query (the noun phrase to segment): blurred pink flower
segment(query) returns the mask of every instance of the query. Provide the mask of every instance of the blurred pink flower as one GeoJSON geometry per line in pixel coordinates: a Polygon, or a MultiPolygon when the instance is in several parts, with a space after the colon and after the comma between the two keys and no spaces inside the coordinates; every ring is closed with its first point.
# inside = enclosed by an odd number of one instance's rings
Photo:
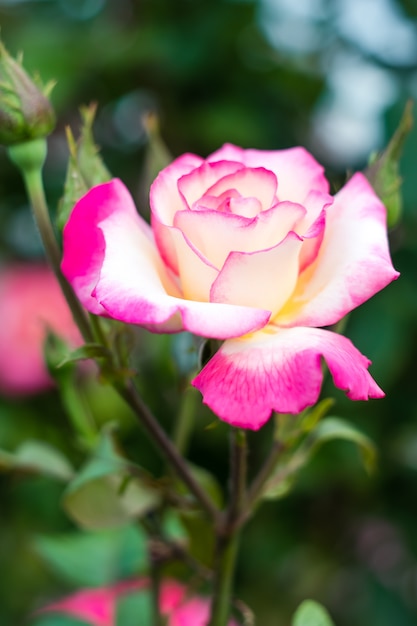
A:
{"type": "MultiPolygon", "coordinates": [[[[85,589],[63,599],[44,608],[41,612],[49,612],[64,613],[85,621],[93,626],[116,626],[117,599],[120,597],[147,587],[149,581],[145,578],[135,580],[123,581],[112,586],[93,589],[85,589]]],[[[162,584],[161,591],[160,606],[162,614],[168,619],[167,626],[206,626],[209,620],[210,608],[210,600],[199,596],[189,597],[185,586],[173,580],[167,580],[162,584]]],[[[237,622],[231,619],[228,626],[238,626],[237,622]]]]}
{"type": "Polygon", "coordinates": [[[42,264],[34,264],[24,263],[0,269],[0,393],[11,396],[36,393],[47,389],[53,384],[44,362],[43,353],[43,343],[48,329],[52,330],[74,346],[81,344],[81,338],[54,275],[48,267],[42,264]]]}

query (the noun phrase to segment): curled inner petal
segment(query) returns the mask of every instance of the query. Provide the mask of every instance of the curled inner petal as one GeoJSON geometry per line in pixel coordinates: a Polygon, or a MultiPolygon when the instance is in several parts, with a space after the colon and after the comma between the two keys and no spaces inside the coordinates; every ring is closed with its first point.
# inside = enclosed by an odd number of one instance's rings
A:
{"type": "MultiPolygon", "coordinates": [[[[220,180],[225,178],[229,180],[228,176],[243,168],[241,163],[230,161],[222,161],[214,163],[204,162],[198,167],[180,177],[177,182],[178,191],[185,203],[186,207],[191,208],[195,202],[205,194],[217,196],[221,192],[220,188],[216,193],[211,191],[212,187],[220,180]]],[[[229,184],[224,190],[234,186],[229,184]]]]}
{"type": "Polygon", "coordinates": [[[248,198],[257,197],[263,211],[269,209],[272,205],[276,197],[277,185],[277,178],[274,173],[262,167],[258,168],[242,168],[233,173],[223,177],[219,180],[207,190],[207,194],[212,195],[217,195],[229,189],[236,189],[243,198],[248,198]]]}
{"type": "Polygon", "coordinates": [[[230,252],[255,252],[273,247],[280,243],[287,235],[289,231],[296,230],[299,222],[305,215],[305,210],[302,206],[285,201],[266,211],[262,211],[254,218],[215,211],[201,211],[197,213],[193,211],[183,211],[176,214],[174,224],[203,256],[215,267],[220,270],[223,266],[230,252]]]}

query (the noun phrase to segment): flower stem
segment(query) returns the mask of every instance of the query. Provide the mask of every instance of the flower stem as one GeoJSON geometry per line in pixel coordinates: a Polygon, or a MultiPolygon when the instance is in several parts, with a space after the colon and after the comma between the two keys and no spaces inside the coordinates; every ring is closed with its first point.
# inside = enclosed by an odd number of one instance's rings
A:
{"type": "Polygon", "coordinates": [[[208,626],[227,626],[231,605],[232,588],[236,559],[238,551],[239,535],[235,531],[232,535],[218,538],[215,571],[214,593],[211,611],[211,617],[208,626]]]}
{"type": "Polygon", "coordinates": [[[279,456],[285,447],[281,442],[276,440],[273,444],[270,452],[264,464],[250,486],[247,499],[247,507],[250,509],[257,501],[261,495],[266,482],[271,475],[277,463],[279,456]]]}
{"type": "Polygon", "coordinates": [[[164,626],[165,621],[161,615],[160,606],[161,578],[161,568],[159,562],[151,557],[150,578],[151,585],[151,589],[153,608],[153,622],[154,626],[164,626]]]}
{"type": "Polygon", "coordinates": [[[227,626],[230,611],[234,573],[239,541],[239,534],[236,522],[241,515],[245,503],[247,466],[247,441],[245,431],[233,428],[231,432],[230,465],[230,502],[226,511],[223,524],[218,530],[216,551],[215,577],[210,621],[208,626],[227,626]]]}
{"type": "Polygon", "coordinates": [[[267,481],[276,467],[277,462],[282,452],[285,448],[284,444],[278,440],[275,440],[269,454],[264,463],[250,485],[247,495],[245,504],[245,508],[241,516],[236,523],[239,528],[246,522],[253,512],[254,508],[262,496],[263,490],[267,481]]]}
{"type": "Polygon", "coordinates": [[[190,471],[184,458],[183,458],[142,399],[132,381],[129,380],[125,383],[115,383],[115,387],[119,393],[133,410],[141,423],[157,446],[159,450],[175,470],[180,479],[187,485],[191,492],[202,507],[217,525],[220,514],[216,506],[208,495],[196,480],[190,471]]]}
{"type": "Polygon", "coordinates": [[[195,414],[196,404],[199,399],[198,392],[195,388],[189,385],[183,392],[183,396],[173,435],[173,441],[177,449],[182,455],[186,454],[187,449],[192,428],[194,422],[193,419],[195,414]]]}
{"type": "Polygon", "coordinates": [[[245,503],[247,466],[247,444],[246,431],[233,428],[231,434],[231,474],[230,481],[231,499],[227,515],[229,524],[233,525],[235,521],[239,516],[245,503]]]}
{"type": "Polygon", "coordinates": [[[74,320],[86,342],[93,342],[93,337],[88,320],[82,308],[71,287],[66,280],[60,269],[61,254],[53,228],[45,198],[42,176],[42,170],[47,152],[47,145],[46,140],[42,138],[15,145],[8,148],[8,152],[11,159],[19,169],[23,177],[27,193],[32,207],[34,218],[40,234],[48,261],[55,274],[72,313],[74,320]]]}

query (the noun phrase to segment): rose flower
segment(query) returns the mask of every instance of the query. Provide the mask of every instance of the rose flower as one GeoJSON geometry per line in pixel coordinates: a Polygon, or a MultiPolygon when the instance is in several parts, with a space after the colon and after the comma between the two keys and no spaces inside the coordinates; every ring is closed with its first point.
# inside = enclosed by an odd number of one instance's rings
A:
{"type": "Polygon", "coordinates": [[[318,401],[322,380],[321,362],[324,357],[336,386],[344,390],[353,401],[384,396],[368,371],[369,362],[348,339],[321,327],[331,326],[398,276],[392,265],[388,248],[385,209],[363,175],[357,172],[336,195],[332,196],[321,165],[303,148],[274,151],[246,150],[227,144],[204,160],[193,154],[182,155],[160,173],[150,189],[151,227],[138,215],[131,196],[119,179],[94,187],[77,203],[65,228],[62,269],[84,306],[92,313],[107,316],[157,332],[189,331],[197,335],[225,341],[192,383],[202,392],[204,401],[222,419],[238,427],[257,429],[267,421],[272,412],[297,413],[318,401]]]}

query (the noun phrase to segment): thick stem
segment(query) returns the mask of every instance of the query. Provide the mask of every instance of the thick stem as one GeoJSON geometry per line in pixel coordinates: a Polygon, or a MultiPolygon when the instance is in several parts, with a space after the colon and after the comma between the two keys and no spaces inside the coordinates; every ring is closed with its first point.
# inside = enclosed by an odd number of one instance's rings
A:
{"type": "Polygon", "coordinates": [[[31,203],[35,221],[38,228],[49,264],[54,272],[69,306],[75,321],[85,341],[92,342],[93,336],[85,313],[73,291],[63,275],[60,268],[61,254],[52,225],[45,197],[42,178],[42,170],[47,151],[46,139],[38,139],[10,147],[8,151],[10,157],[20,170],[22,174],[29,199],[31,203]]]}
{"type": "Polygon", "coordinates": [[[184,459],[179,453],[177,449],[161,427],[146,405],[137,391],[132,381],[128,381],[125,383],[115,385],[119,393],[131,407],[163,456],[167,459],[180,478],[186,485],[203,508],[217,525],[219,516],[219,511],[208,495],[195,479],[188,467],[184,459]]]}

